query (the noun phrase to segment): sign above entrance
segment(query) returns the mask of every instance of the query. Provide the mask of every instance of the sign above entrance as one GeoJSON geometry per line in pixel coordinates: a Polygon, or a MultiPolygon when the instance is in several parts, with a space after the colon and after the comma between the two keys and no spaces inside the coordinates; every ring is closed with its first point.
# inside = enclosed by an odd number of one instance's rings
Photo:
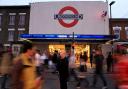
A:
{"type": "MultiPolygon", "coordinates": [[[[69,39],[67,38],[72,39],[73,37],[73,35],[71,34],[21,34],[20,36],[21,38],[32,39],[67,39],[65,38],[69,39]]],[[[109,35],[88,35],[78,34],[74,34],[74,38],[79,39],[91,39],[100,40],[105,39],[109,40],[115,38],[115,36],[109,35]]]]}
{"type": "Polygon", "coordinates": [[[67,28],[68,28],[72,27],[76,25],[81,18],[82,21],[83,17],[83,14],[79,14],[77,10],[73,7],[69,6],[67,6],[63,8],[59,11],[59,14],[55,14],[54,17],[54,19],[57,19],[61,25],[67,28]],[[72,14],[67,14],[69,13],[65,14],[64,14],[67,10],[68,12],[68,10],[74,13],[72,14]],[[72,20],[72,22],[68,23],[67,23],[63,20],[72,20]]]}
{"type": "Polygon", "coordinates": [[[103,11],[107,11],[108,13],[108,5],[106,2],[102,1],[64,1],[62,2],[57,1],[53,2],[47,2],[31,3],[30,6],[30,13],[29,30],[29,34],[72,34],[73,31],[75,34],[98,35],[109,35],[109,18],[108,14],[103,18],[102,19],[101,14],[103,14],[103,11]]]}

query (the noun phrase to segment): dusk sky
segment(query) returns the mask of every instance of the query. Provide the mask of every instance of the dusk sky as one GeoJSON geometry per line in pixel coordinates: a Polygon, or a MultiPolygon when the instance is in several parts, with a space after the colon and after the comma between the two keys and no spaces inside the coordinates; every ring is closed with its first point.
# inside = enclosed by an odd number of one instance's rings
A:
{"type": "MultiPolygon", "coordinates": [[[[112,1],[116,1],[115,4],[112,5],[112,17],[115,18],[128,18],[128,0],[108,0],[108,4],[112,1]]],[[[1,6],[5,5],[3,6],[8,5],[29,5],[29,3],[37,2],[41,2],[56,1],[63,1],[61,0],[0,0],[0,4],[1,6]]],[[[107,1],[105,0],[62,0],[65,1],[107,1]]]]}

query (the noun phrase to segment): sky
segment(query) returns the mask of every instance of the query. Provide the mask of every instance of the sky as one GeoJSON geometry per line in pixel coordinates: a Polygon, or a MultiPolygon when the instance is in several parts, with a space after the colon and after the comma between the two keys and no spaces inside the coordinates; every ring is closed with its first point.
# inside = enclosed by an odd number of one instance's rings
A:
{"type": "MultiPolygon", "coordinates": [[[[108,5],[109,7],[109,3],[112,1],[116,1],[115,2],[111,7],[112,11],[111,9],[112,14],[112,18],[128,18],[128,6],[127,8],[128,4],[128,0],[62,0],[65,1],[108,1],[108,5]]],[[[38,2],[43,2],[58,1],[63,1],[61,0],[0,0],[0,6],[1,6],[5,5],[3,6],[8,5],[29,5],[29,3],[38,2]]]]}

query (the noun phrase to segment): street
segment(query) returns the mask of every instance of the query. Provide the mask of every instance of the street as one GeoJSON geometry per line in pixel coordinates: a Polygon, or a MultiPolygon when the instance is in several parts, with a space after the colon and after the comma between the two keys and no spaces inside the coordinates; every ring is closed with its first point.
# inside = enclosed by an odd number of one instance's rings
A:
{"type": "MultiPolygon", "coordinates": [[[[59,83],[58,74],[53,74],[49,72],[47,72],[47,76],[45,76],[45,80],[43,85],[43,89],[59,89],[59,83]]],[[[96,87],[92,87],[91,84],[92,86],[93,74],[94,73],[87,73],[86,75],[86,79],[90,82],[89,83],[88,87],[83,86],[82,85],[80,89],[102,89],[103,85],[101,80],[100,79],[99,77],[97,84],[96,83],[96,87]]],[[[113,81],[112,76],[112,74],[108,74],[106,73],[104,74],[108,84],[107,88],[108,86],[108,89],[115,89],[114,79],[113,81]]],[[[76,89],[76,81],[74,80],[70,80],[68,83],[68,89],[76,89]]]]}
{"type": "MultiPolygon", "coordinates": [[[[47,76],[44,76],[44,81],[42,85],[42,89],[59,89],[59,81],[58,74],[56,73],[52,73],[51,70],[46,70],[45,74],[43,74],[47,76]]],[[[81,87],[80,89],[102,89],[103,85],[101,80],[100,79],[99,77],[97,84],[96,83],[96,87],[92,87],[91,84],[92,86],[93,74],[91,68],[86,74],[86,78],[89,82],[89,85],[85,86],[82,86],[83,85],[82,83],[81,87]]],[[[115,89],[114,79],[113,81],[112,77],[112,74],[110,74],[104,73],[105,77],[107,81],[108,89],[115,89]]],[[[77,82],[72,78],[71,78],[68,83],[68,89],[78,89],[76,88],[76,84],[77,82]]],[[[9,78],[6,85],[7,89],[10,89],[10,83],[9,82],[11,81],[9,78]]],[[[1,75],[0,80],[0,84],[1,86],[2,77],[1,75]]]]}

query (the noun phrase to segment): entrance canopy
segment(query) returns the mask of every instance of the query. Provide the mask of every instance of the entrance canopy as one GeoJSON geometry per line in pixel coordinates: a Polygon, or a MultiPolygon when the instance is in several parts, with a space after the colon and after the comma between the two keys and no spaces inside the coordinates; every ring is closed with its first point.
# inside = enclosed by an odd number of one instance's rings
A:
{"type": "Polygon", "coordinates": [[[75,41],[76,42],[105,42],[109,40],[111,40],[117,37],[113,35],[91,35],[77,34],[21,34],[20,37],[26,39],[28,39],[39,42],[71,42],[75,41]]]}

